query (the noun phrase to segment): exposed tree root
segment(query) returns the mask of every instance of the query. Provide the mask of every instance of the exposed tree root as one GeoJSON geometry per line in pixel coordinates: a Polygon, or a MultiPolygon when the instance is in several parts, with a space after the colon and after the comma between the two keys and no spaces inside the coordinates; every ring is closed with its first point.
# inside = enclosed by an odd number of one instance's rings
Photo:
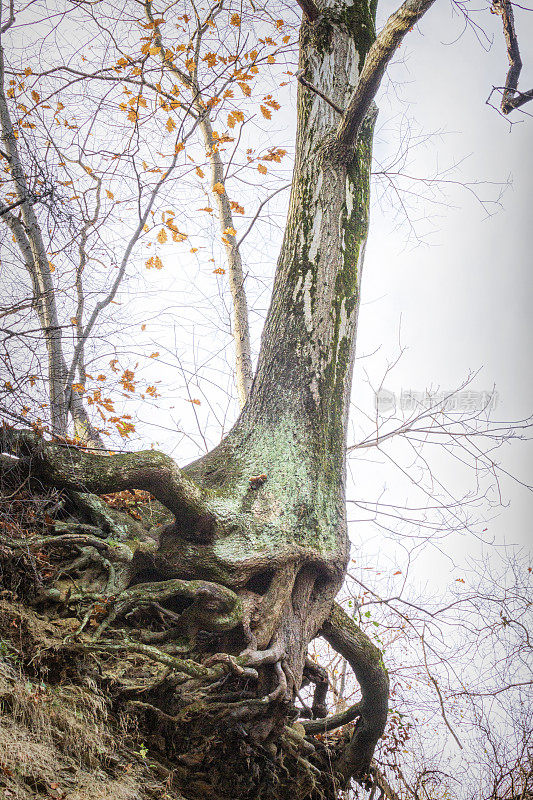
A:
{"type": "Polygon", "coordinates": [[[58,519],[48,521],[36,535],[4,536],[0,542],[18,559],[46,561],[46,579],[39,578],[32,602],[35,608],[63,626],[60,646],[80,675],[86,673],[108,693],[113,710],[143,731],[155,760],[172,766],[180,798],[228,800],[213,780],[232,781],[217,765],[217,776],[209,768],[213,757],[232,761],[235,781],[232,800],[295,800],[335,800],[351,778],[368,782],[373,750],[386,724],[388,683],[380,652],[337,604],[325,620],[337,581],[325,561],[294,548],[274,553],[268,563],[262,555],[254,555],[229,586],[224,583],[225,572],[211,544],[194,527],[209,508],[203,492],[154,454],[136,454],[132,460],[84,453],[58,445],[40,444],[32,436],[16,438],[16,448],[41,478],[68,489],[69,495],[57,504],[58,519]],[[177,538],[172,569],[166,572],[165,555],[143,525],[85,490],[107,491],[125,486],[141,486],[160,499],[187,528],[184,538],[177,538]],[[305,656],[307,643],[318,633],[348,660],[361,687],[362,700],[343,713],[327,717],[328,673],[305,656]],[[308,708],[299,693],[303,684],[314,683],[312,708],[308,708]],[[317,737],[356,720],[356,726],[334,737],[317,737]],[[163,475],[164,491],[155,489],[156,472],[163,475]],[[298,715],[314,718],[297,722],[298,715]],[[172,502],[164,493],[174,491],[172,502]]]}
{"type": "MultiPolygon", "coordinates": [[[[382,654],[369,638],[343,610],[336,602],[322,629],[321,633],[334,649],[347,659],[361,688],[362,700],[351,711],[359,716],[354,733],[336,764],[336,768],[347,784],[352,776],[362,781],[368,775],[375,747],[385,728],[388,710],[389,680],[382,658],[382,654]]],[[[313,724],[308,721],[307,726],[313,724]]]]}
{"type": "Polygon", "coordinates": [[[100,494],[118,492],[127,489],[142,489],[149,492],[174,514],[180,527],[201,539],[209,538],[213,530],[215,519],[206,506],[202,493],[196,484],[185,476],[170,457],[162,453],[150,450],[134,453],[102,454],[44,441],[41,436],[32,432],[3,428],[4,444],[22,458],[32,473],[51,485],[84,493],[100,494]]]}
{"type": "Polygon", "coordinates": [[[328,673],[326,669],[309,658],[307,658],[305,663],[304,672],[304,678],[315,684],[315,688],[313,696],[313,703],[310,711],[313,719],[327,717],[327,711],[326,698],[329,687],[328,673]]]}

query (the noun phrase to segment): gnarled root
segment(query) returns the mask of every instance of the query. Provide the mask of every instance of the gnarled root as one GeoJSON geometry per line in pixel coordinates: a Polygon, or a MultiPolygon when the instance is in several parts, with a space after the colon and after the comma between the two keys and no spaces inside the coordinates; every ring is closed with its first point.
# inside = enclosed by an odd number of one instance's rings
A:
{"type": "Polygon", "coordinates": [[[305,721],[303,724],[307,734],[312,734],[332,730],[358,718],[354,732],[334,766],[346,786],[352,777],[360,781],[366,781],[369,775],[373,754],[377,743],[384,731],[388,712],[389,680],[382,658],[382,654],[369,638],[343,610],[338,604],[334,603],[332,610],[320,633],[337,652],[347,659],[361,688],[362,698],[359,702],[344,712],[321,720],[305,721]]]}
{"type": "Polygon", "coordinates": [[[310,714],[314,719],[327,717],[327,711],[326,698],[329,687],[329,681],[326,669],[312,660],[308,657],[305,662],[304,673],[304,678],[315,685],[315,689],[313,695],[313,702],[310,710],[310,714]]]}
{"type": "Polygon", "coordinates": [[[163,504],[175,517],[180,530],[200,540],[208,540],[213,534],[216,522],[215,518],[208,508],[203,494],[199,487],[182,472],[170,457],[160,452],[150,450],[133,453],[107,454],[88,451],[72,446],[47,442],[37,433],[3,428],[3,447],[19,457],[22,463],[33,476],[38,477],[50,485],[82,493],[106,494],[131,489],[141,489],[147,491],[163,504]]]}

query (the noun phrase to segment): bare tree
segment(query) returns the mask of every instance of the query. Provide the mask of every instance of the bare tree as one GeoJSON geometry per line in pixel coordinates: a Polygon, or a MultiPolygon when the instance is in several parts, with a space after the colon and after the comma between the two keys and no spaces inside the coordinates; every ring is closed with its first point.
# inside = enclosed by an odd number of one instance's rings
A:
{"type": "MultiPolygon", "coordinates": [[[[283,797],[336,798],[355,780],[362,786],[394,798],[388,779],[371,761],[387,720],[389,680],[380,651],[360,625],[334,601],[346,575],[349,558],[345,497],[345,454],[364,250],[367,236],[372,137],[376,113],[373,101],[387,65],[408,31],[419,22],[432,3],[406,0],[375,36],[375,9],[341,2],[302,3],[298,72],[297,131],[289,213],[253,382],[243,262],[224,179],[220,143],[210,119],[225,92],[238,84],[246,96],[259,54],[246,52],[238,34],[236,49],[222,59],[214,95],[198,78],[201,62],[219,62],[201,48],[222,14],[222,2],[201,13],[191,4],[194,23],[188,41],[176,44],[166,33],[170,19],[179,29],[192,18],[173,7],[158,11],[150,1],[119,22],[131,30],[142,24],[147,36],[138,59],[129,55],[129,46],[116,64],[86,74],[65,64],[41,72],[41,80],[60,74],[70,82],[126,86],[124,110],[133,125],[129,145],[116,161],[132,165],[129,199],[135,199],[135,219],[114,276],[84,319],[88,232],[100,233],[102,177],[86,162],[88,135],[76,164],[94,182],[92,207],[84,210],[75,272],[76,336],[67,368],[47,253],[8,109],[8,92],[0,85],[0,114],[9,175],[16,197],[2,209],[29,271],[49,360],[53,441],[33,431],[5,428],[4,448],[11,456],[10,469],[66,492],[61,518],[52,521],[50,533],[4,541],[17,551],[48,550],[61,554],[47,586],[37,595],[37,602],[77,616],[79,624],[64,648],[97,660],[100,682],[114,682],[117,702],[134,711],[141,727],[152,735],[158,725],[164,732],[163,755],[181,764],[174,777],[175,797],[283,797]],[[239,395],[243,408],[234,426],[216,447],[183,469],[162,452],[97,453],[66,445],[67,411],[76,419],[86,370],[84,349],[103,312],[113,303],[135,246],[153,222],[154,204],[170,187],[188,139],[199,129],[212,172],[209,187],[216,199],[230,278],[239,395]],[[328,718],[324,700],[327,678],[308,656],[309,644],[320,634],[350,665],[361,689],[361,700],[328,718]],[[182,109],[179,130],[170,116],[161,144],[165,166],[154,168],[148,181],[141,180],[140,108],[149,89],[164,110],[182,109]],[[145,502],[131,514],[124,496],[111,499],[112,511],[100,495],[142,491],[145,502]],[[301,689],[308,682],[314,686],[312,708],[302,701],[301,689]]],[[[439,436],[438,422],[419,413],[386,434],[376,430],[374,446],[394,437],[439,436]]],[[[422,631],[417,629],[426,671],[441,701],[443,718],[448,719],[422,631]]],[[[164,211],[159,240],[183,237],[172,214],[164,211]]],[[[115,46],[106,23],[90,6],[86,13],[115,46]]],[[[229,25],[241,31],[241,13],[230,11],[229,25]]],[[[57,144],[56,153],[68,156],[69,147],[57,144]]],[[[463,433],[450,429],[447,435],[457,441],[463,433]]]]}

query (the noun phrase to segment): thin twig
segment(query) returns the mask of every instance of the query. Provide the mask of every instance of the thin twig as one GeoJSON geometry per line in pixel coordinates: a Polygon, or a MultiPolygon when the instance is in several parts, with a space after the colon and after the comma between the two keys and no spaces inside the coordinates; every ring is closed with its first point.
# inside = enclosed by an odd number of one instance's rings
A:
{"type": "Polygon", "coordinates": [[[311,91],[315,93],[323,99],[327,103],[338,113],[342,115],[344,112],[337,104],[325,95],[322,91],[312,84],[305,79],[304,74],[305,70],[303,69],[296,72],[295,76],[300,84],[307,88],[311,91]]]}

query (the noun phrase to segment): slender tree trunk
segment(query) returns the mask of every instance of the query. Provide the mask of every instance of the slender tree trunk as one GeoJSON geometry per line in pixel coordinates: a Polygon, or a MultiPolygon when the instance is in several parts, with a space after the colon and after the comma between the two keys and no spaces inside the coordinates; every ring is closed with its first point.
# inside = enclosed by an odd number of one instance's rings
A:
{"type": "Polygon", "coordinates": [[[56,302],[56,295],[46,249],[20,156],[6,98],[3,49],[0,44],[0,137],[9,160],[9,167],[17,199],[20,203],[21,219],[9,213],[4,215],[4,221],[13,233],[32,283],[33,301],[42,331],[47,354],[51,432],[64,438],[68,431],[68,417],[69,411],[74,422],[75,434],[84,442],[97,447],[102,447],[102,440],[90,421],[80,394],[73,391],[67,392],[67,379],[68,371],[64,354],[62,332],[56,302]]]}
{"type": "Polygon", "coordinates": [[[236,361],[235,370],[239,402],[242,409],[248,396],[253,377],[247,301],[244,283],[244,274],[240,250],[237,245],[233,227],[233,217],[227,192],[224,185],[224,166],[213,136],[213,130],[209,118],[205,117],[200,124],[211,168],[211,186],[213,197],[217,206],[222,237],[225,245],[229,283],[233,306],[233,336],[235,344],[236,361]]]}
{"type": "Polygon", "coordinates": [[[65,388],[66,372],[62,350],[62,334],[55,303],[55,294],[46,252],[39,225],[31,201],[7,104],[4,82],[4,69],[3,50],[0,46],[0,121],[3,145],[9,158],[10,170],[17,199],[21,201],[22,225],[18,239],[22,235],[25,259],[32,281],[36,308],[46,345],[48,357],[48,373],[52,432],[64,436],[67,431],[67,406],[65,398],[65,388]]]}

